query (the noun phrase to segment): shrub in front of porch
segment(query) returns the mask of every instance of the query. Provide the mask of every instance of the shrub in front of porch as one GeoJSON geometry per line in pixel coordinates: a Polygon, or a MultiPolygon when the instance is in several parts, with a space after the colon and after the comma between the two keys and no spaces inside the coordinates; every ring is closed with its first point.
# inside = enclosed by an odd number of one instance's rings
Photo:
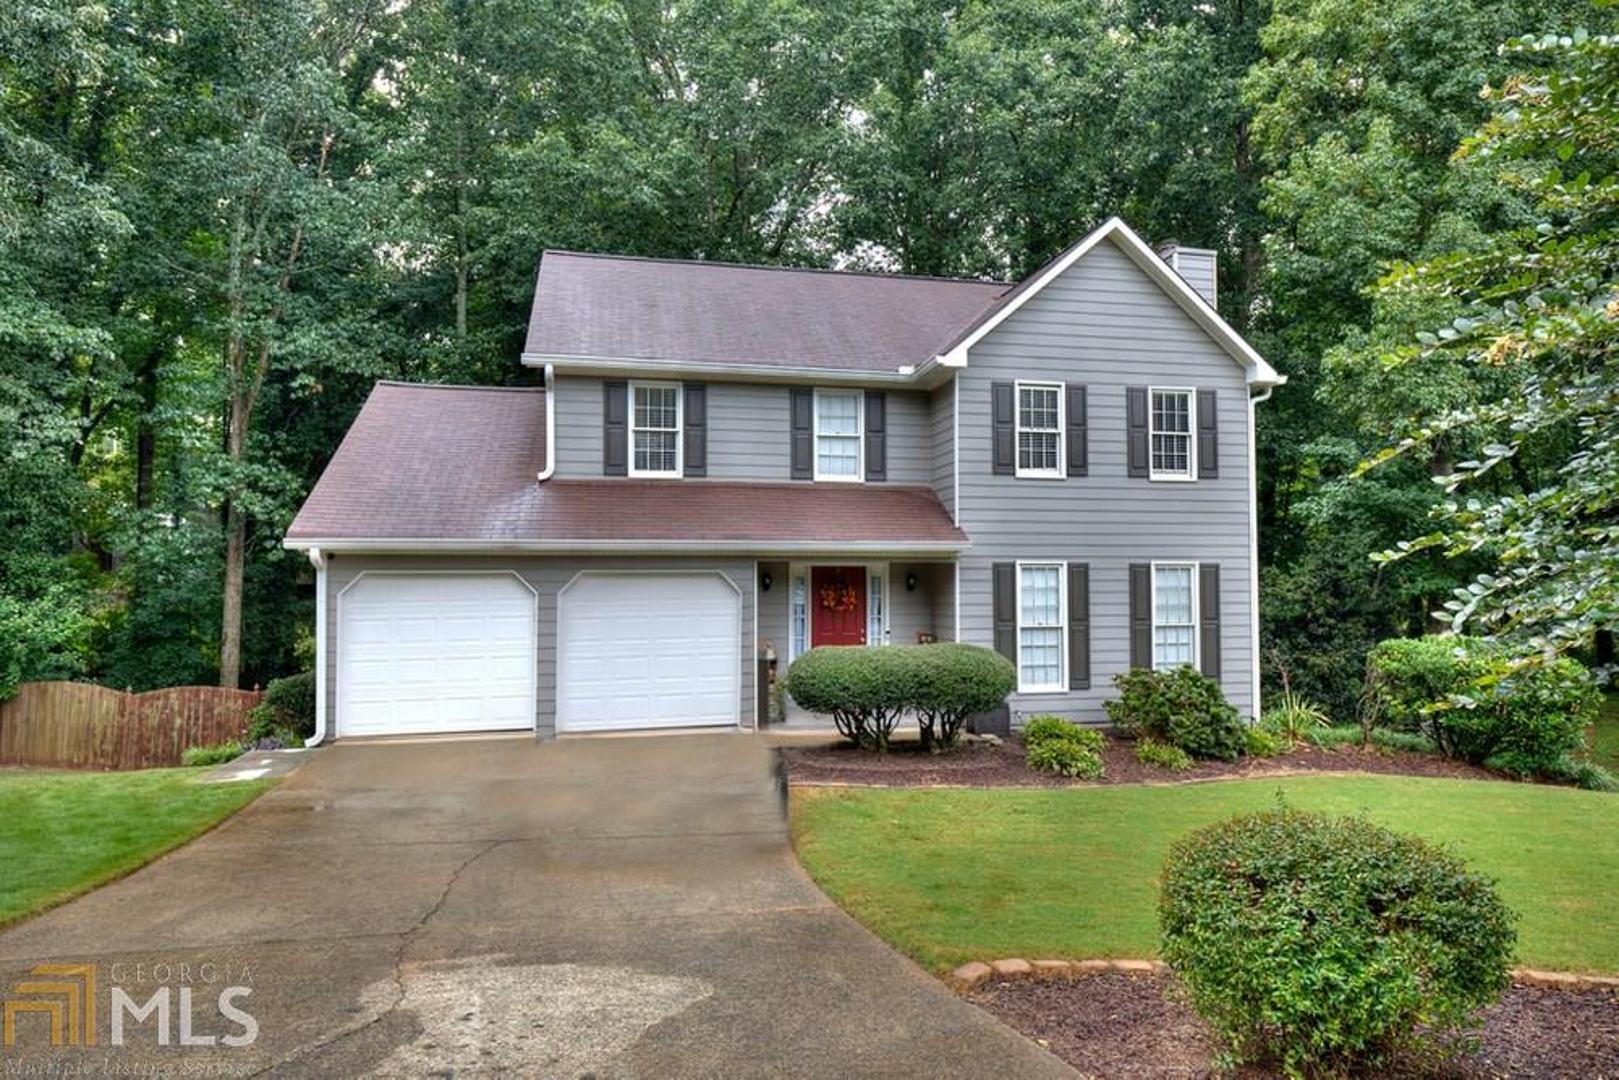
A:
{"type": "Polygon", "coordinates": [[[914,646],[829,646],[812,649],[792,664],[785,679],[786,690],[803,709],[831,716],[841,736],[866,749],[885,750],[903,714],[910,711],[917,716],[923,747],[932,750],[954,746],[966,718],[998,708],[1015,687],[1016,675],[1011,663],[991,650],[955,643],[914,646]]]}

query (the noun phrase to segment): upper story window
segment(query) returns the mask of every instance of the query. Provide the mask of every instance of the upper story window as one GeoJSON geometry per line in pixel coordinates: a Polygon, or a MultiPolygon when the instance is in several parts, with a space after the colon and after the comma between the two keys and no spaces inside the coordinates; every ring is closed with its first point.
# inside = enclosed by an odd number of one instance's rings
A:
{"type": "Polygon", "coordinates": [[[1193,564],[1175,564],[1162,563],[1153,565],[1153,666],[1155,670],[1170,670],[1183,666],[1196,666],[1197,616],[1197,567],[1193,564]]]}
{"type": "Polygon", "coordinates": [[[1194,391],[1189,388],[1150,388],[1150,475],[1152,479],[1194,479],[1194,448],[1192,426],[1194,391]]]}
{"type": "Polygon", "coordinates": [[[814,480],[859,481],[863,478],[863,455],[862,420],[864,393],[859,390],[838,390],[816,389],[814,399],[814,480]]]}
{"type": "Polygon", "coordinates": [[[1025,477],[1059,477],[1063,475],[1063,415],[1061,405],[1063,390],[1062,384],[1020,383],[1016,386],[1017,400],[1016,430],[1017,444],[1016,476],[1025,477]]]}
{"type": "Polygon", "coordinates": [[[630,476],[673,477],[681,475],[682,393],[679,384],[647,383],[632,383],[630,476]]]}

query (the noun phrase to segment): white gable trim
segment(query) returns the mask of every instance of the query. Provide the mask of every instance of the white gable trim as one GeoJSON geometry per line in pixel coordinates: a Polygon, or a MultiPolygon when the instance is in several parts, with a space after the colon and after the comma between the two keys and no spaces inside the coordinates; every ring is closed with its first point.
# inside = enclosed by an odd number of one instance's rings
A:
{"type": "Polygon", "coordinates": [[[1262,358],[1217,312],[1205,299],[1172,269],[1120,218],[1114,216],[1044,269],[1036,279],[954,346],[936,358],[939,363],[951,367],[966,367],[969,350],[1103,240],[1110,240],[1173,299],[1219,344],[1247,370],[1249,386],[1264,388],[1282,384],[1287,380],[1262,358]]]}

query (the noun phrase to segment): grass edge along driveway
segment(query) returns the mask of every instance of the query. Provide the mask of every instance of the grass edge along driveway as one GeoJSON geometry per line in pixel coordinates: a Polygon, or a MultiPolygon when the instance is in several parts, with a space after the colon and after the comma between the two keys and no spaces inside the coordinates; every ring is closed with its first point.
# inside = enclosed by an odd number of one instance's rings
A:
{"type": "Polygon", "coordinates": [[[974,959],[1150,957],[1157,956],[1157,881],[1169,844],[1193,829],[1235,814],[1274,807],[1279,796],[1296,809],[1362,814],[1376,822],[1447,844],[1475,869],[1495,879],[1503,898],[1519,917],[1518,963],[1546,969],[1619,974],[1619,800],[1619,795],[1505,782],[1352,775],[1149,786],[1052,789],[914,789],[794,788],[792,804],[793,846],[810,875],[831,898],[890,944],[937,973],[974,959]]]}
{"type": "Polygon", "coordinates": [[[128,874],[215,826],[275,784],[273,779],[202,785],[194,782],[207,768],[170,768],[120,772],[83,772],[0,768],[0,928],[24,919],[128,874]]]}

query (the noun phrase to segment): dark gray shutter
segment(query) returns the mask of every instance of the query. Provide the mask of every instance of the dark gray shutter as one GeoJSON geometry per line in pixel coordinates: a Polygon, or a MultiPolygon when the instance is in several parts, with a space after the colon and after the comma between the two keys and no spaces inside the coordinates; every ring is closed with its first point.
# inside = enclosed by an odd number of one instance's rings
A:
{"type": "Polygon", "coordinates": [[[814,472],[813,419],[813,388],[790,388],[791,479],[813,479],[814,472]]]}
{"type": "Polygon", "coordinates": [[[606,476],[627,476],[628,456],[628,418],[627,383],[622,381],[604,381],[603,436],[603,471],[606,476]]]}
{"type": "Polygon", "coordinates": [[[865,479],[869,481],[886,481],[886,393],[881,391],[867,391],[865,395],[864,412],[865,440],[865,479]]]}
{"type": "Polygon", "coordinates": [[[1015,409],[1015,384],[1010,382],[992,382],[992,472],[996,475],[1014,475],[1016,470],[1015,409]]]}
{"type": "Polygon", "coordinates": [[[994,649],[1013,663],[1017,665],[1017,614],[1016,563],[995,563],[992,567],[993,593],[993,635],[994,649]]]}
{"type": "Polygon", "coordinates": [[[1087,391],[1085,386],[1069,384],[1067,388],[1066,417],[1066,438],[1067,476],[1088,476],[1088,452],[1087,391]]]}
{"type": "Polygon", "coordinates": [[[1199,566],[1199,626],[1201,671],[1206,676],[1218,680],[1221,674],[1220,640],[1221,636],[1220,611],[1220,585],[1218,564],[1204,563],[1199,566]]]}
{"type": "Polygon", "coordinates": [[[1090,622],[1089,565],[1084,563],[1069,563],[1068,570],[1068,659],[1070,690],[1089,690],[1091,683],[1090,658],[1090,622]]]}
{"type": "Polygon", "coordinates": [[[706,385],[688,383],[683,385],[683,475],[690,477],[706,477],[707,422],[706,417],[706,385]]]}
{"type": "Polygon", "coordinates": [[[1127,475],[1131,477],[1148,477],[1150,473],[1149,438],[1149,417],[1148,388],[1144,386],[1126,387],[1127,465],[1127,475]]]}
{"type": "Polygon", "coordinates": [[[1217,395],[1215,390],[1197,390],[1195,394],[1196,402],[1197,474],[1199,478],[1218,478],[1218,448],[1217,395]]]}
{"type": "Polygon", "coordinates": [[[1152,569],[1150,564],[1134,563],[1129,565],[1129,632],[1130,666],[1134,668],[1152,668],[1152,645],[1152,569]]]}

